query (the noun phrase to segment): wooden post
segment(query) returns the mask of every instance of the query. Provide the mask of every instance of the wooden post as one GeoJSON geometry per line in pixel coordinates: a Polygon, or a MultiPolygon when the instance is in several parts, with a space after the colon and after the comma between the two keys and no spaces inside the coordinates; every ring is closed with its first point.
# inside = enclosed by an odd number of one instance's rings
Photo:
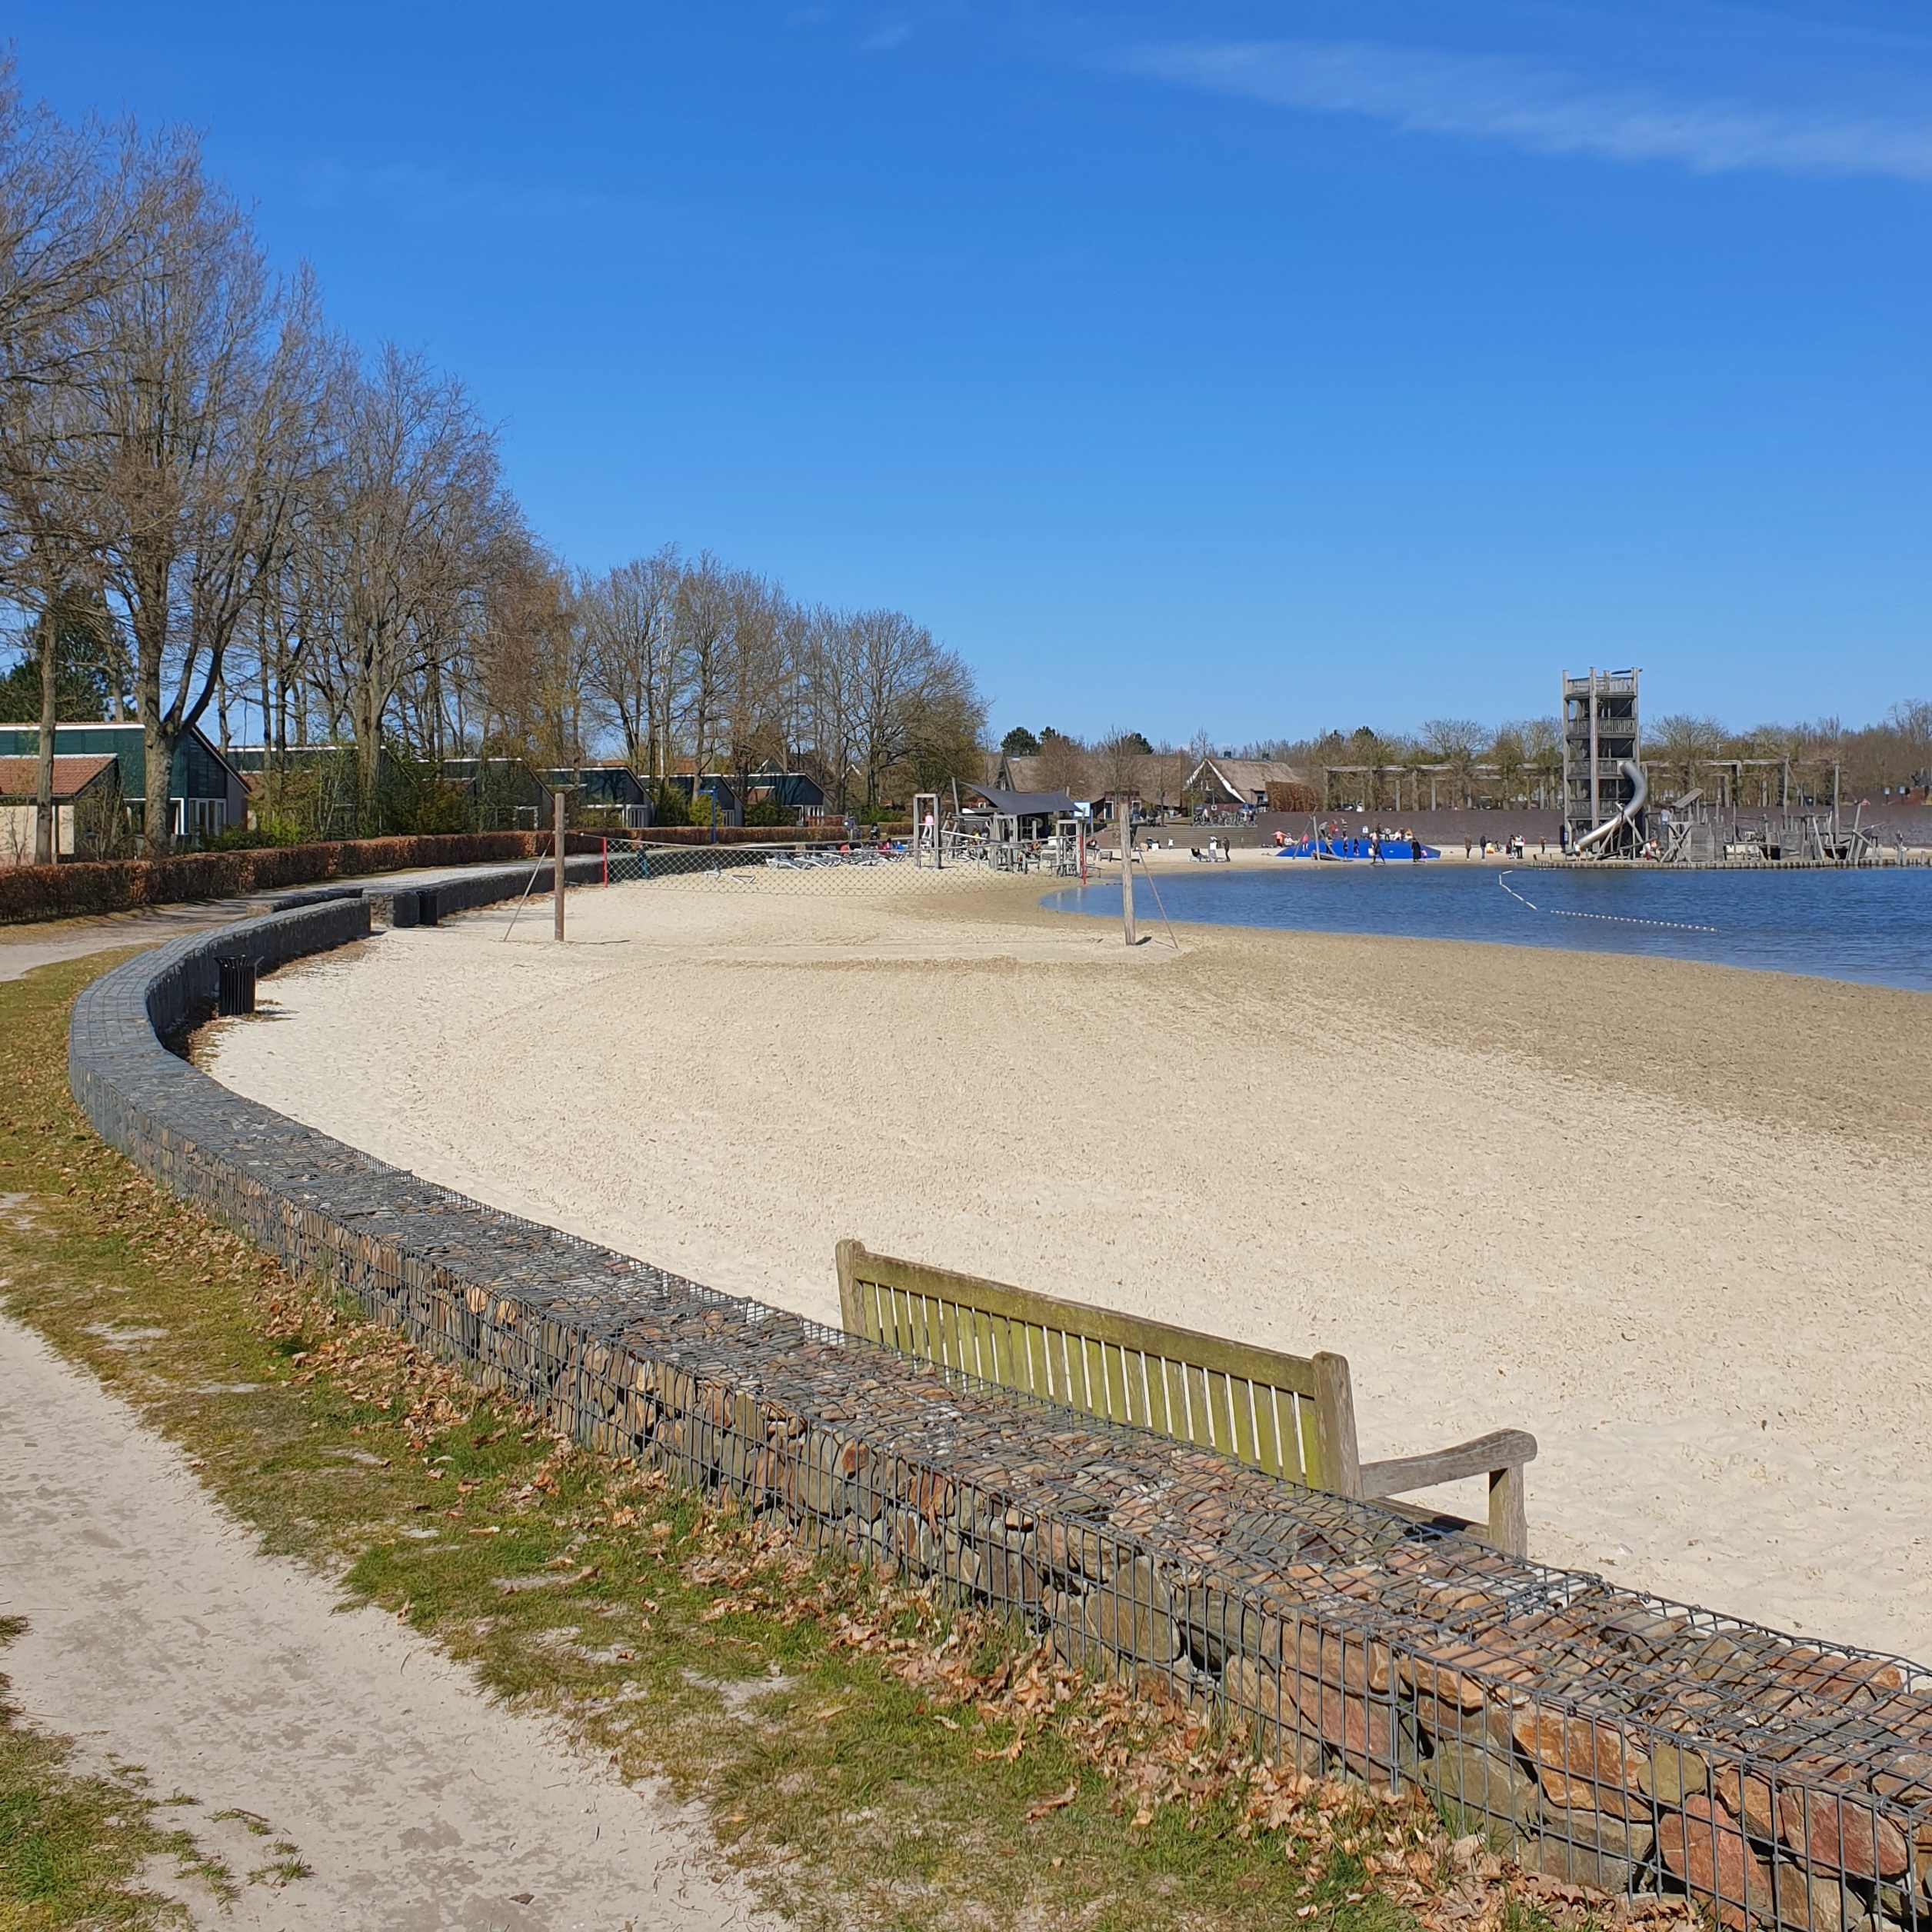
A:
{"type": "Polygon", "coordinates": [[[1525,1471],[1520,1464],[1493,1470],[1488,1477],[1488,1541],[1514,1556],[1527,1557],[1527,1544],[1525,1471]]]}
{"type": "Polygon", "coordinates": [[[558,942],[564,941],[565,922],[565,791],[560,787],[554,794],[553,880],[554,909],[554,937],[558,942]]]}
{"type": "Polygon", "coordinates": [[[1131,796],[1124,794],[1119,800],[1118,822],[1121,871],[1124,943],[1131,948],[1137,944],[1134,894],[1131,872],[1131,848],[1132,834],[1131,796]]]}
{"type": "Polygon", "coordinates": [[[868,1335],[870,1332],[865,1322],[858,1271],[868,1254],[863,1243],[848,1238],[838,1241],[835,1251],[843,1327],[848,1334],[868,1335]]]}
{"type": "Polygon", "coordinates": [[[1318,1477],[1311,1486],[1327,1489],[1344,1497],[1360,1499],[1362,1485],[1350,1371],[1345,1357],[1322,1351],[1313,1357],[1317,1377],[1315,1407],[1317,1453],[1321,1465],[1318,1477]]]}

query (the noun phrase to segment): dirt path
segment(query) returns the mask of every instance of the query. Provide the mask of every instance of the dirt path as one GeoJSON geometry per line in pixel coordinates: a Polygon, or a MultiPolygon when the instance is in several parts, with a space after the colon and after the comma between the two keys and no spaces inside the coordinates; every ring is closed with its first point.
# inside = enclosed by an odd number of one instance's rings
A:
{"type": "Polygon", "coordinates": [[[542,1722],[491,1703],[432,1646],[372,1608],[343,1611],[329,1582],[289,1561],[266,1557],[202,1490],[178,1452],[25,1328],[0,1317],[0,1614],[25,1618],[29,1629],[0,1661],[33,1719],[79,1740],[86,1757],[144,1765],[155,1794],[188,1793],[197,1802],[172,1816],[226,1860],[238,1879],[274,1861],[277,1843],[292,1843],[312,1874],[286,1884],[248,1883],[231,1913],[203,1891],[182,1892],[199,1923],[235,1929],[379,1926],[398,1932],[750,1927],[760,1924],[740,1888],[714,1874],[701,1822],[582,1759],[542,1722]],[[261,1836],[222,1812],[251,1814],[271,1827],[261,1836]]]}

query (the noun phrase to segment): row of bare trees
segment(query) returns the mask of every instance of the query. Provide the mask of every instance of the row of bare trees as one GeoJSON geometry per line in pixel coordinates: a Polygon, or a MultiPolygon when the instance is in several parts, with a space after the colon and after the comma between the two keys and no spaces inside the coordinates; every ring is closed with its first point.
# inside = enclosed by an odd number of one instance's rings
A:
{"type": "Polygon", "coordinates": [[[735,773],[741,794],[751,772],[764,767],[808,771],[843,809],[978,773],[985,708],[968,666],[911,618],[888,609],[843,612],[798,605],[767,578],[724,565],[708,553],[688,561],[671,548],[575,582],[569,611],[581,659],[578,685],[590,699],[582,726],[611,728],[628,763],[641,775],[661,781],[678,770],[735,773]]]}
{"type": "Polygon", "coordinates": [[[1002,742],[1011,776],[1024,781],[1018,788],[1066,792],[1078,800],[1132,797],[1148,813],[1163,817],[1195,801],[1188,784],[1204,754],[1198,748],[1181,748],[1167,740],[1151,741],[1141,732],[1116,728],[1090,741],[1048,727],[1037,735],[1022,727],[1009,731],[1002,742]]]}
{"type": "MultiPolygon", "coordinates": [[[[969,768],[984,711],[964,664],[901,614],[806,610],[757,576],[665,551],[597,577],[574,577],[534,541],[502,478],[495,437],[458,382],[391,344],[366,358],[326,326],[310,275],[274,274],[246,212],[208,173],[192,136],[63,120],[25,98],[11,59],[0,63],[0,598],[20,618],[42,660],[43,806],[48,788],[62,652],[84,638],[115,718],[130,711],[143,728],[147,801],[167,801],[178,748],[198,724],[227,744],[233,721],[275,761],[293,747],[353,745],[361,821],[368,826],[385,751],[401,749],[433,767],[454,752],[511,752],[559,765],[609,744],[653,776],[811,758],[838,797],[875,802],[893,781],[969,768]]],[[[163,803],[145,812],[146,845],[165,851],[178,831],[163,803]]]]}
{"type": "Polygon", "coordinates": [[[1878,724],[1850,728],[1835,717],[1791,725],[1766,724],[1738,731],[1709,718],[1684,714],[1666,715],[1644,728],[1644,763],[1677,794],[1699,786],[1716,794],[1713,774],[1736,761],[1729,777],[1720,777],[1735,803],[1758,802],[1774,804],[1784,783],[1820,801],[1829,793],[1834,771],[1844,799],[1875,801],[1924,791],[1932,781],[1932,700],[1895,703],[1878,724]]]}
{"type": "MultiPolygon", "coordinates": [[[[459,386],[391,346],[368,363],[325,327],[310,276],[272,274],[246,212],[207,173],[195,140],[178,132],[145,138],[132,125],[68,125],[24,99],[10,62],[0,75],[0,585],[41,633],[45,687],[53,688],[58,638],[80,612],[95,634],[112,706],[131,706],[144,730],[147,799],[167,801],[177,747],[213,705],[225,715],[232,694],[257,692],[265,728],[316,712],[351,736],[371,779],[391,706],[434,683],[437,666],[482,641],[496,582],[534,551],[499,475],[494,440],[459,386]]],[[[145,815],[148,848],[166,850],[175,831],[164,804],[145,815]]]]}

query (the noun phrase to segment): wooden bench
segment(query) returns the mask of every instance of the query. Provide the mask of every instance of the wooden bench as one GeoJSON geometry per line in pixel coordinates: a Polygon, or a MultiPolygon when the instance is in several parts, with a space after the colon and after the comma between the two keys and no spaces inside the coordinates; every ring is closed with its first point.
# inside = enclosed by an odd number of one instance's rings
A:
{"type": "Polygon", "coordinates": [[[1324,1351],[1304,1358],[872,1253],[848,1239],[837,1250],[842,1317],[846,1332],[1002,1387],[1018,1389],[1091,1414],[1198,1444],[1294,1482],[1360,1499],[1391,1498],[1478,1474],[1488,1479],[1488,1521],[1468,1526],[1511,1554],[1527,1554],[1524,1467],[1537,1453],[1533,1436],[1506,1429],[1438,1452],[1364,1464],[1359,1460],[1349,1367],[1344,1356],[1324,1351]]]}

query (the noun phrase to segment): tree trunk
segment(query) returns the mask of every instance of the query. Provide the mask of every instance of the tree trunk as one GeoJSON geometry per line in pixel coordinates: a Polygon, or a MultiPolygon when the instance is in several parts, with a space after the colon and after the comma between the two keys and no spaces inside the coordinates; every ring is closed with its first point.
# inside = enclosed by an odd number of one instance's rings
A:
{"type": "Polygon", "coordinates": [[[42,699],[36,783],[35,864],[52,864],[58,859],[58,829],[53,801],[53,778],[57,718],[57,625],[52,601],[42,618],[41,666],[42,699]]]}
{"type": "Polygon", "coordinates": [[[175,836],[172,793],[172,766],[180,734],[168,732],[159,715],[158,702],[144,701],[145,801],[143,811],[143,844],[148,858],[165,858],[173,851],[175,836]]]}
{"type": "Polygon", "coordinates": [[[158,859],[170,855],[174,846],[172,778],[175,753],[182,732],[169,728],[162,713],[159,651],[144,645],[139,651],[135,683],[136,715],[142,730],[144,751],[144,788],[142,845],[146,857],[158,859]]]}
{"type": "Polygon", "coordinates": [[[381,719],[387,703],[378,701],[375,691],[366,688],[356,721],[356,753],[358,771],[358,834],[369,836],[381,829],[375,824],[381,755],[381,719]]]}

